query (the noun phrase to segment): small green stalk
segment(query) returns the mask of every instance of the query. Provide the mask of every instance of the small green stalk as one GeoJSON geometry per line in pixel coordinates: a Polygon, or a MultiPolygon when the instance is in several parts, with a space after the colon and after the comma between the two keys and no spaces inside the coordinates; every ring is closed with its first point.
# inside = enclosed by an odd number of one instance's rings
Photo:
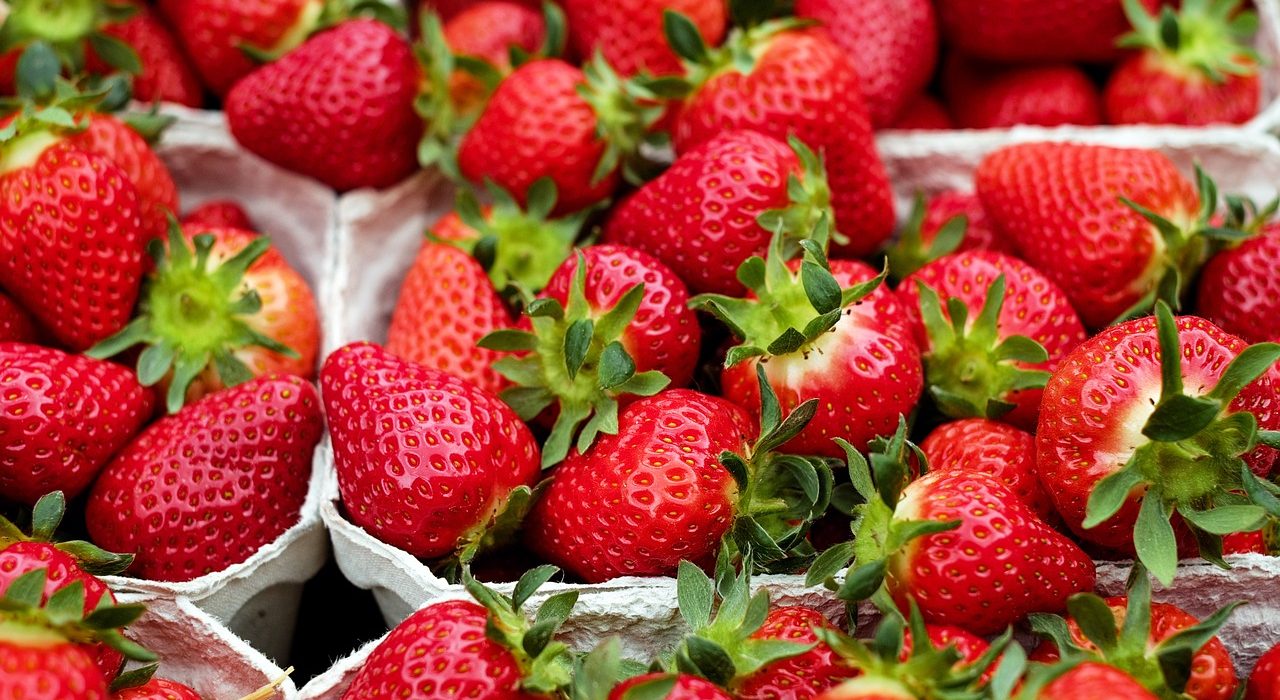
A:
{"type": "Polygon", "coordinates": [[[654,168],[642,155],[642,145],[659,146],[665,144],[665,136],[652,130],[667,109],[660,96],[642,80],[624,79],[616,73],[599,52],[582,67],[586,80],[577,86],[577,92],[592,108],[596,117],[596,135],[606,146],[593,174],[592,185],[597,184],[620,168],[624,178],[634,184],[641,184],[655,175],[654,168]]]}
{"type": "Polygon", "coordinates": [[[1259,26],[1256,12],[1241,9],[1242,0],[1183,0],[1179,10],[1165,4],[1157,15],[1151,15],[1139,0],[1124,0],[1124,10],[1134,30],[1117,40],[1120,47],[1152,50],[1172,67],[1185,72],[1194,72],[1215,83],[1225,83],[1229,77],[1255,75],[1263,60],[1250,43],[1259,26]]]}

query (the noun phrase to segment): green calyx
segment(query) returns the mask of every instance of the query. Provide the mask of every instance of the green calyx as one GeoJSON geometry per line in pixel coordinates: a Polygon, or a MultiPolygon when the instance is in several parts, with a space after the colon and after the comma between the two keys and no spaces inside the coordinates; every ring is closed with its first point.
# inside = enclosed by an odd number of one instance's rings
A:
{"type": "Polygon", "coordinates": [[[598,51],[592,59],[583,65],[585,80],[577,86],[577,92],[591,107],[596,117],[596,136],[606,145],[592,177],[592,185],[598,183],[620,168],[624,179],[634,184],[640,184],[656,175],[654,167],[642,156],[642,147],[646,145],[657,147],[664,145],[667,138],[665,134],[654,132],[652,128],[662,116],[666,108],[662,95],[649,87],[645,79],[623,79],[610,65],[598,51]]]}
{"type": "MultiPolygon", "coordinates": [[[[648,667],[640,662],[622,658],[620,640],[616,637],[610,637],[579,659],[574,669],[573,680],[567,696],[573,700],[607,700],[616,686],[633,677],[646,674],[648,667]]],[[[662,674],[630,688],[623,696],[621,700],[662,700],[667,697],[677,680],[675,674],[662,674]]]]}
{"type": "Polygon", "coordinates": [[[526,572],[516,584],[510,597],[504,596],[478,582],[465,569],[462,576],[463,584],[468,593],[489,612],[486,637],[510,650],[521,670],[521,686],[531,693],[551,695],[567,689],[570,684],[574,667],[574,654],[564,643],[554,639],[554,635],[568,618],[578,598],[578,591],[568,591],[548,596],[531,619],[524,611],[524,605],[537,590],[560,571],[555,566],[543,565],[526,572]]]}
{"type": "Polygon", "coordinates": [[[922,231],[926,210],[924,195],[918,194],[914,200],[912,210],[904,227],[896,242],[885,252],[890,275],[894,280],[902,280],[929,263],[953,252],[959,248],[964,239],[968,223],[967,217],[962,214],[949,219],[938,231],[933,239],[926,245],[923,240],[922,231]]]}
{"type": "Polygon", "coordinates": [[[569,255],[588,217],[594,212],[596,208],[587,208],[561,218],[551,218],[557,194],[554,182],[549,178],[541,178],[528,188],[526,207],[522,208],[510,194],[490,182],[485,183],[493,201],[490,210],[486,213],[468,188],[460,189],[456,202],[456,210],[463,223],[479,233],[479,238],[462,241],[441,241],[463,248],[477,258],[499,291],[513,285],[535,293],[543,288],[560,265],[569,255]]]}
{"type": "MultiPolygon", "coordinates": [[[[0,550],[19,542],[54,542],[56,532],[64,516],[66,503],[64,494],[60,491],[55,491],[40,497],[32,510],[30,534],[25,533],[14,523],[0,514],[0,550]]],[[[76,559],[81,569],[95,576],[114,575],[123,572],[133,563],[133,554],[119,554],[108,552],[87,541],[73,540],[55,543],[55,547],[76,559]]]]}
{"type": "Polygon", "coordinates": [[[1056,615],[1036,613],[1028,618],[1032,631],[1055,644],[1064,662],[1100,661],[1124,671],[1160,698],[1170,700],[1186,697],[1183,693],[1190,677],[1194,655],[1216,635],[1240,603],[1228,605],[1196,624],[1180,631],[1152,645],[1151,583],[1146,569],[1136,562],[1129,578],[1125,614],[1121,622],[1104,599],[1093,593],[1078,593],[1067,601],[1068,612],[1082,634],[1097,650],[1086,649],[1073,640],[1066,620],[1056,615]]]}
{"type": "Polygon", "coordinates": [[[519,486],[513,489],[494,509],[492,516],[486,521],[479,524],[461,537],[454,554],[432,564],[431,569],[438,576],[454,584],[461,582],[464,569],[482,554],[498,550],[516,541],[523,523],[530,510],[550,481],[544,480],[535,487],[519,486]]]}
{"type": "Polygon", "coordinates": [[[1258,28],[1258,18],[1255,12],[1241,9],[1243,0],[1184,0],[1179,10],[1165,4],[1157,15],[1150,14],[1139,0],[1124,0],[1124,10],[1134,30],[1117,40],[1120,47],[1152,50],[1170,65],[1182,70],[1196,72],[1216,83],[1223,83],[1231,76],[1247,76],[1256,74],[1262,58],[1249,44],[1258,28]]]}
{"type": "Polygon", "coordinates": [[[480,347],[514,354],[494,362],[493,368],[516,385],[502,392],[502,397],[523,420],[531,420],[554,404],[559,412],[542,452],[542,466],[547,468],[564,460],[572,446],[584,453],[600,434],[617,434],[619,395],[652,396],[667,386],[670,380],[658,371],[637,372],[635,363],[620,340],[643,300],[644,284],[637,284],[623,294],[613,308],[601,312],[591,308],[585,297],[586,261],[580,252],[566,306],[552,298],[540,298],[529,302],[525,310],[531,321],[533,332],[511,329],[496,331],[479,340],[480,347]]]}
{"type": "Polygon", "coordinates": [[[237,47],[252,60],[259,63],[268,63],[278,59],[302,44],[313,35],[355,17],[363,17],[379,21],[398,31],[404,31],[408,24],[407,13],[400,5],[379,0],[308,0],[302,7],[292,25],[270,46],[259,46],[241,42],[237,47]]]}
{"type": "Polygon", "coordinates": [[[1162,378],[1161,396],[1141,432],[1148,441],[1137,447],[1125,465],[1097,483],[1089,497],[1083,526],[1090,529],[1108,520],[1141,489],[1141,504],[1134,530],[1134,544],[1139,559],[1166,587],[1175,578],[1178,557],[1176,540],[1170,517],[1176,512],[1197,537],[1201,556],[1223,567],[1221,535],[1260,529],[1270,514],[1280,513],[1280,505],[1270,487],[1253,475],[1243,457],[1262,444],[1271,444],[1276,434],[1259,430],[1255,416],[1247,412],[1228,412],[1233,398],[1280,359],[1280,344],[1260,343],[1248,347],[1229,363],[1215,386],[1202,396],[1184,392],[1179,338],[1175,318],[1166,303],[1156,304],[1157,333],[1160,345],[1162,378]]]}
{"type": "Polygon", "coordinates": [[[745,456],[726,451],[720,455],[720,461],[734,478],[738,491],[734,522],[726,543],[745,559],[754,562],[757,573],[797,573],[806,569],[813,560],[815,552],[807,537],[810,525],[827,511],[833,488],[833,477],[829,466],[825,460],[778,453],[779,449],[803,430],[816,412],[818,401],[810,398],[783,418],[779,402],[766,377],[762,366],[757,364],[756,371],[761,399],[760,435],[745,456]]]}
{"type": "Polygon", "coordinates": [[[116,69],[135,75],[141,72],[141,61],[128,43],[101,31],[105,26],[127,20],[137,9],[126,3],[114,3],[101,0],[12,0],[9,4],[9,13],[0,29],[0,53],[30,44],[39,43],[51,49],[59,71],[64,68],[72,75],[79,75],[85,69],[86,44],[106,63],[116,69]]]}
{"type": "Polygon", "coordinates": [[[681,13],[668,9],[663,14],[664,33],[671,48],[682,60],[685,76],[664,76],[646,81],[650,88],[666,97],[681,99],[689,95],[718,75],[730,71],[748,74],[752,72],[774,36],[783,32],[811,26],[814,22],[792,17],[777,19],[767,19],[759,13],[749,22],[736,22],[740,25],[732,31],[720,47],[709,47],[694,22],[681,13]]]}
{"type": "Polygon", "coordinates": [[[1006,281],[1003,273],[991,284],[980,313],[969,323],[967,306],[957,297],[947,299],[947,316],[943,314],[938,294],[924,283],[916,281],[922,318],[930,343],[924,362],[929,392],[942,412],[952,418],[976,417],[997,418],[1016,407],[1008,398],[1015,391],[1044,387],[1050,375],[1047,371],[1023,369],[1023,365],[1044,363],[1049,359],[1045,349],[1029,337],[1018,335],[1000,338],[997,321],[1005,299],[1006,281]]]}
{"type": "Polygon", "coordinates": [[[92,612],[84,614],[85,588],[83,582],[77,581],[56,590],[42,606],[43,591],[47,580],[47,570],[39,569],[22,575],[12,581],[0,600],[0,639],[22,639],[51,643],[57,638],[76,643],[102,643],[118,651],[129,659],[146,662],[156,661],[156,654],[123,637],[119,629],[137,620],[146,610],[142,604],[116,605],[104,596],[92,612]]]}
{"type": "Polygon", "coordinates": [[[242,348],[259,347],[290,357],[298,357],[293,350],[253,329],[247,321],[261,310],[262,302],[256,290],[244,288],[243,277],[250,266],[270,248],[270,240],[260,236],[224,262],[215,266],[209,259],[216,239],[207,233],[195,237],[190,248],[176,221],[170,218],[167,247],[157,239],[150,242],[149,251],[156,265],[147,279],[135,318],[117,333],[94,346],[85,354],[104,360],[134,346],[145,345],[137,361],[138,382],[149,387],[170,376],[165,404],[171,414],[183,406],[189,385],[211,365],[224,386],[234,386],[254,378],[250,369],[233,353],[242,348]]]}

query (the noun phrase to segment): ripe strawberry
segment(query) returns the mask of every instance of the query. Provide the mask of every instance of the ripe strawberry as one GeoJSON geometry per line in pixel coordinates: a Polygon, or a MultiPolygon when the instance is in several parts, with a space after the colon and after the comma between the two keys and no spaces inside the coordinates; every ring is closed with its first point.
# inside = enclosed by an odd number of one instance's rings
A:
{"type": "Polygon", "coordinates": [[[204,700],[194,689],[175,681],[157,678],[153,678],[145,684],[124,689],[117,691],[111,696],[111,700],[204,700]]]}
{"type": "Polygon", "coordinates": [[[1042,518],[1048,520],[1054,511],[1050,500],[1038,481],[1035,463],[1035,436],[1007,424],[980,418],[969,418],[946,423],[934,429],[920,446],[933,472],[949,472],[984,473],[999,480],[1042,518]]]}
{"type": "Polygon", "coordinates": [[[607,700],[626,700],[634,693],[641,692],[646,688],[660,684],[665,688],[670,683],[670,688],[662,697],[666,700],[732,700],[732,696],[714,684],[697,676],[686,674],[671,675],[662,673],[650,673],[631,678],[616,686],[609,692],[607,700]]]}
{"type": "Polygon", "coordinates": [[[1280,696],[1280,644],[1277,644],[1259,658],[1254,668],[1248,678],[1245,700],[1274,700],[1280,696]]]}
{"type": "Polygon", "coordinates": [[[1116,667],[1096,662],[1084,662],[1067,670],[1047,684],[1034,696],[1035,700],[1093,700],[1097,698],[1107,698],[1111,700],[1158,700],[1156,695],[1150,692],[1131,676],[1116,667]]]}
{"type": "Polygon", "coordinates": [[[938,29],[934,8],[930,0],[910,0],[903,2],[888,0],[797,0],[794,13],[799,17],[817,20],[827,27],[832,39],[849,55],[860,76],[863,93],[873,126],[879,129],[892,124],[911,100],[929,84],[937,61],[938,29]]]}
{"type": "Polygon", "coordinates": [[[413,108],[421,73],[409,44],[391,28],[377,20],[355,19],[320,33],[287,55],[243,78],[227,94],[225,106],[229,129],[241,145],[275,164],[314,178],[340,191],[364,187],[388,187],[416,170],[416,145],[423,127],[413,108]]]}
{"type": "Polygon", "coordinates": [[[528,502],[529,490],[539,479],[539,449],[531,433],[510,408],[496,397],[448,374],[397,358],[371,343],[355,343],[342,347],[327,358],[320,377],[343,505],[352,521],[383,541],[421,558],[440,558],[479,546],[484,530],[510,506],[514,515],[528,502]]]}
{"type": "Polygon", "coordinates": [[[258,66],[242,48],[248,46],[278,59],[303,42],[317,24],[322,9],[310,0],[174,0],[164,3],[164,10],[183,46],[206,86],[219,96],[225,96],[236,82],[253,71],[258,66]]]}
{"type": "Polygon", "coordinates": [[[977,195],[956,191],[945,191],[926,200],[919,195],[898,239],[886,252],[891,276],[900,281],[922,267],[951,253],[959,253],[974,250],[988,250],[1013,255],[1012,247],[994,231],[977,195]]]}
{"type": "MultiPolygon", "coordinates": [[[[102,32],[125,42],[137,55],[143,70],[133,78],[133,97],[144,102],[172,102],[199,109],[203,104],[203,89],[192,65],[179,46],[178,40],[147,4],[130,0],[127,4],[134,12],[129,18],[105,26],[102,32]]],[[[86,58],[90,74],[107,75],[114,70],[91,51],[86,58]]]]}
{"type": "MultiPolygon", "coordinates": [[[[443,19],[448,20],[470,8],[478,4],[481,4],[487,0],[422,0],[418,3],[410,3],[411,7],[416,5],[418,10],[425,10],[429,9],[438,13],[443,19]]],[[[542,5],[538,0],[509,0],[513,3],[536,10],[542,5]]]]}
{"type": "Polygon", "coordinates": [[[231,200],[210,200],[189,211],[181,217],[180,222],[184,228],[199,226],[207,228],[232,228],[250,231],[257,230],[248,215],[240,204],[231,200]]]}
{"type": "Polygon", "coordinates": [[[319,399],[312,385],[296,377],[266,376],[212,394],[151,425],[105,468],[92,489],[86,509],[86,521],[92,540],[109,549],[136,554],[132,573],[152,580],[185,581],[241,563],[297,522],[312,468],[312,454],[323,430],[319,399]],[[218,484],[216,499],[204,484],[218,484]],[[224,530],[220,523],[236,522],[235,530],[224,530]]]}
{"type": "Polygon", "coordinates": [[[1102,101],[1098,90],[1082,70],[1072,64],[1050,64],[1008,67],[1000,67],[972,62],[954,55],[944,70],[943,87],[950,113],[957,127],[973,129],[1003,128],[1018,125],[1058,126],[1066,124],[1091,126],[1102,124],[1102,101]]]}
{"type": "Polygon", "coordinates": [[[642,249],[666,263],[698,293],[740,294],[745,288],[736,277],[737,268],[749,257],[766,253],[771,229],[758,221],[762,215],[781,216],[792,232],[809,231],[820,216],[831,217],[830,192],[820,160],[802,144],[795,142],[796,151],[774,138],[750,131],[731,131],[719,135],[689,151],[682,153],[668,170],[625,200],[611,215],[604,229],[603,240],[642,249]]]}
{"type": "Polygon", "coordinates": [[[921,320],[914,329],[923,354],[928,390],[943,413],[953,418],[974,417],[1000,418],[1027,431],[1035,428],[1043,385],[1062,359],[1086,338],[1085,330],[1065,294],[1043,274],[1015,257],[989,251],[972,251],[946,256],[921,268],[903,281],[898,291],[904,307],[921,320]]]}
{"type": "Polygon", "coordinates": [[[1171,297],[1201,264],[1205,246],[1202,234],[1216,199],[1209,179],[1199,176],[1200,194],[1178,171],[1169,159],[1156,151],[1063,143],[1029,143],[1005,147],[987,155],[976,172],[977,193],[997,232],[1011,242],[1025,260],[1044,273],[1064,291],[1089,328],[1101,328],[1123,314],[1148,309],[1155,292],[1171,297]]]}
{"type": "Polygon", "coordinates": [[[918,700],[918,696],[900,681],[884,678],[869,676],[862,676],[846,682],[818,696],[817,700],[918,700]]]}
{"type": "Polygon", "coordinates": [[[30,343],[35,341],[38,337],[38,331],[31,317],[19,304],[6,294],[0,291],[0,342],[15,342],[30,343]]]}
{"type": "Polygon", "coordinates": [[[942,104],[931,96],[922,94],[917,96],[906,104],[893,122],[884,128],[906,130],[949,130],[955,128],[954,122],[942,104]]]}
{"type": "Polygon", "coordinates": [[[719,0],[627,0],[623,2],[600,3],[593,0],[564,0],[564,9],[569,23],[571,44],[579,56],[590,57],[598,51],[622,76],[630,77],[642,71],[652,75],[677,75],[683,73],[681,62],[667,42],[663,32],[663,12],[677,12],[688,18],[710,45],[717,45],[723,39],[728,21],[726,2],[719,0]]]}
{"type": "Polygon", "coordinates": [[[401,622],[370,654],[343,695],[343,700],[451,696],[508,700],[531,700],[549,697],[566,697],[557,692],[570,684],[573,668],[573,655],[565,645],[551,637],[568,616],[578,594],[571,591],[551,596],[536,613],[537,626],[522,608],[536,588],[558,572],[554,567],[540,566],[522,576],[512,597],[501,596],[464,574],[465,589],[479,603],[463,600],[449,600],[428,605],[401,622]]]}
{"type": "Polygon", "coordinates": [[[5,668],[5,673],[0,675],[0,698],[7,700],[106,700],[108,693],[107,683],[88,656],[77,646],[55,631],[0,619],[0,668],[5,668]]]}
{"type": "Polygon", "coordinates": [[[673,138],[677,153],[684,153],[723,132],[736,129],[757,131],[781,140],[793,135],[824,158],[835,216],[835,250],[851,257],[870,255],[891,235],[894,225],[893,201],[886,171],[878,155],[855,66],[823,30],[791,30],[788,23],[769,24],[729,37],[724,47],[712,50],[699,40],[695,27],[679,15],[668,14],[668,34],[676,51],[687,60],[688,93],[680,103],[673,138]]]}
{"type": "Polygon", "coordinates": [[[167,250],[158,244],[152,247],[155,269],[149,274],[136,317],[117,334],[90,349],[89,354],[104,359],[139,344],[147,346],[137,360],[138,379],[145,386],[160,383],[166,390],[166,404],[170,413],[206,394],[271,373],[290,374],[305,378],[313,378],[319,343],[319,322],[314,297],[308,285],[266,238],[243,230],[194,227],[184,233],[175,225],[169,229],[167,250]]]}
{"type": "MultiPolygon", "coordinates": [[[[947,43],[966,54],[991,60],[1011,62],[1077,61],[1109,61],[1117,56],[1116,39],[1129,28],[1121,3],[1114,0],[956,0],[938,0],[937,7],[943,36],[947,43]]],[[[1140,0],[1147,8],[1155,8],[1161,0],[1140,0]]]]}
{"type": "Polygon", "coordinates": [[[858,670],[839,657],[826,642],[820,639],[815,630],[836,630],[834,626],[817,610],[801,606],[781,606],[770,609],[762,625],[749,636],[756,640],[779,640],[812,647],[806,651],[767,663],[748,675],[735,679],[731,684],[735,698],[742,700],[807,700],[858,674],[858,670]]]}
{"type": "Polygon", "coordinates": [[[981,201],[975,194],[955,191],[945,191],[930,197],[927,203],[921,232],[926,244],[949,221],[958,216],[964,216],[966,220],[965,238],[955,252],[962,252],[970,250],[993,250],[999,252],[1012,253],[1011,246],[997,235],[982,205],[981,201]]]}
{"type": "MultiPolygon", "coordinates": [[[[954,648],[961,656],[956,665],[966,665],[977,663],[990,648],[990,644],[987,640],[959,627],[944,625],[934,625],[926,624],[925,628],[929,642],[936,649],[954,648]]],[[[910,659],[913,651],[913,646],[910,629],[904,631],[903,642],[899,660],[904,662],[910,659]]]]}
{"type": "Polygon", "coordinates": [[[1268,224],[1261,227],[1259,234],[1213,256],[1201,271],[1196,307],[1198,312],[1227,331],[1249,342],[1280,341],[1280,332],[1275,320],[1280,317],[1280,281],[1274,273],[1272,263],[1280,253],[1280,224],[1268,224]]]}
{"type": "Polygon", "coordinates": [[[61,491],[73,498],[85,490],[108,460],[153,416],[154,395],[139,384],[132,371],[118,365],[54,349],[21,343],[0,343],[0,383],[7,388],[0,392],[0,491],[6,500],[31,505],[47,492],[61,491]]]}
{"type": "Polygon", "coordinates": [[[1166,586],[1174,576],[1178,552],[1196,552],[1188,535],[1195,534],[1201,556],[1218,561],[1222,534],[1259,529],[1264,520],[1263,508],[1245,507],[1214,512],[1221,505],[1240,505],[1239,491],[1254,495],[1262,487],[1251,468],[1263,477],[1271,472],[1277,451],[1257,444],[1257,428],[1274,430],[1280,423],[1273,375],[1262,373],[1280,357],[1280,345],[1247,345],[1201,318],[1174,318],[1162,302],[1156,315],[1121,324],[1086,341],[1067,357],[1046,386],[1037,433],[1037,468],[1042,483],[1069,527],[1083,539],[1114,550],[1136,554],[1166,586]],[[1180,537],[1168,520],[1176,511],[1180,537]]]}
{"type": "MultiPolygon", "coordinates": [[[[497,77],[504,77],[512,71],[512,53],[530,55],[537,53],[548,39],[547,20],[535,9],[507,1],[485,0],[467,8],[446,22],[441,29],[441,36],[451,53],[468,59],[482,61],[490,67],[497,77]]],[[[447,77],[448,94],[459,113],[473,116],[478,113],[491,90],[478,76],[456,67],[447,77]]],[[[555,31],[562,31],[564,27],[556,27],[555,31]]]]}
{"type": "Polygon", "coordinates": [[[167,228],[167,217],[179,209],[179,195],[169,170],[141,136],[122,121],[111,115],[90,112],[83,117],[87,122],[86,128],[69,137],[68,141],[85,152],[97,154],[110,159],[125,173],[136,188],[142,208],[142,219],[145,235],[149,238],[161,238],[167,228]]]}
{"type": "Polygon", "coordinates": [[[1187,125],[1204,125],[1218,123],[1244,123],[1258,114],[1260,99],[1259,54],[1248,45],[1257,29],[1257,16],[1250,10],[1242,10],[1242,0],[1185,0],[1177,10],[1165,4],[1157,17],[1135,0],[1129,0],[1123,5],[1134,30],[1120,39],[1119,45],[1140,50],[1119,64],[1107,82],[1104,98],[1107,121],[1118,124],[1153,123],[1187,125]]]}

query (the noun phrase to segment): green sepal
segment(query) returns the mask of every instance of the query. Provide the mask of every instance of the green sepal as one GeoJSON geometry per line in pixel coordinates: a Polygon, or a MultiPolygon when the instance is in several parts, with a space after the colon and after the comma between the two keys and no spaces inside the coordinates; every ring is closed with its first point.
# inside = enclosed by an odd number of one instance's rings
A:
{"type": "Polygon", "coordinates": [[[56,534],[65,513],[66,500],[62,491],[53,491],[38,499],[32,511],[30,534],[26,533],[12,521],[0,514],[0,550],[16,542],[44,542],[53,543],[55,548],[73,557],[81,569],[90,574],[97,576],[121,574],[133,563],[134,555],[109,552],[87,541],[77,540],[56,542],[56,534]]]}
{"type": "Polygon", "coordinates": [[[923,240],[923,225],[927,209],[924,194],[917,194],[906,222],[895,243],[885,251],[890,274],[893,279],[901,281],[927,264],[956,251],[964,241],[968,224],[967,216],[960,214],[949,219],[941,226],[927,246],[923,240]]]}
{"type": "Polygon", "coordinates": [[[655,143],[654,125],[661,119],[667,108],[661,96],[650,90],[643,79],[622,79],[598,51],[582,68],[586,80],[577,86],[577,93],[591,106],[596,118],[596,136],[606,145],[591,179],[594,186],[618,170],[628,182],[639,185],[651,178],[654,168],[645,158],[642,152],[643,145],[655,143]]]}
{"type": "Polygon", "coordinates": [[[1242,9],[1242,0],[1192,0],[1182,3],[1180,10],[1167,5],[1161,8],[1158,15],[1151,15],[1139,0],[1123,0],[1125,13],[1134,29],[1117,40],[1120,47],[1149,50],[1181,67],[1197,71],[1214,83],[1223,83],[1233,76],[1255,75],[1264,61],[1250,43],[1258,27],[1258,17],[1252,10],[1242,9]]]}

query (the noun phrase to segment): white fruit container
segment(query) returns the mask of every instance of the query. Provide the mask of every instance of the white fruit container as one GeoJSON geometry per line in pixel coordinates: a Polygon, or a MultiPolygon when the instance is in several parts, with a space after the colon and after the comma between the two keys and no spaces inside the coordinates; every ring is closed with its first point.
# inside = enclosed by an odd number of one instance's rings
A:
{"type": "MultiPolygon", "coordinates": [[[[177,183],[184,211],[211,199],[232,199],[242,204],[261,233],[265,234],[311,286],[321,307],[330,291],[332,248],[336,235],[336,196],[322,185],[269,164],[238,147],[230,137],[221,114],[169,107],[164,109],[180,119],[165,134],[158,151],[177,183]]],[[[107,577],[108,583],[117,591],[141,593],[167,598],[185,598],[272,658],[283,660],[288,655],[303,584],[322,567],[327,558],[328,542],[319,514],[322,490],[332,463],[327,456],[327,438],[317,448],[307,495],[298,523],[242,563],[180,584],[125,577],[107,577]]]]}
{"type": "MultiPolygon", "coordinates": [[[[905,212],[916,192],[930,194],[946,190],[972,190],[972,173],[985,153],[1009,143],[1051,139],[1155,148],[1167,154],[1189,176],[1195,162],[1216,178],[1222,192],[1246,194],[1265,202],[1280,188],[1280,144],[1269,136],[1232,129],[1148,129],[1140,133],[1120,130],[1018,128],[1005,131],[883,135],[878,141],[896,191],[898,212],[905,212]]],[[[357,340],[383,342],[399,288],[427,227],[452,206],[452,188],[438,177],[423,173],[389,190],[353,192],[340,199],[334,306],[329,311],[339,315],[329,322],[335,346],[357,340]]],[[[625,653],[635,658],[649,658],[674,643],[684,631],[677,611],[674,579],[629,577],[595,585],[546,584],[533,601],[570,588],[581,592],[576,612],[563,628],[564,639],[577,648],[587,648],[608,636],[620,635],[625,653]]],[[[1203,563],[1186,562],[1173,590],[1156,594],[1158,599],[1180,605],[1202,616],[1231,600],[1246,599],[1253,604],[1237,612],[1222,634],[1242,671],[1247,671],[1261,652],[1280,638],[1280,559],[1251,555],[1237,558],[1239,569],[1225,572],[1203,563]]],[[[430,599],[460,593],[413,556],[380,541],[344,518],[335,479],[329,485],[321,510],[340,568],[354,585],[372,591],[389,626],[399,622],[430,599]]],[[[834,619],[843,614],[843,606],[824,590],[804,587],[800,576],[759,576],[755,582],[770,589],[779,604],[800,603],[818,606],[834,619]]],[[[1099,572],[1101,590],[1114,594],[1122,584],[1129,565],[1103,564],[1099,572]]],[[[495,586],[508,593],[511,584],[495,586]]]]}

